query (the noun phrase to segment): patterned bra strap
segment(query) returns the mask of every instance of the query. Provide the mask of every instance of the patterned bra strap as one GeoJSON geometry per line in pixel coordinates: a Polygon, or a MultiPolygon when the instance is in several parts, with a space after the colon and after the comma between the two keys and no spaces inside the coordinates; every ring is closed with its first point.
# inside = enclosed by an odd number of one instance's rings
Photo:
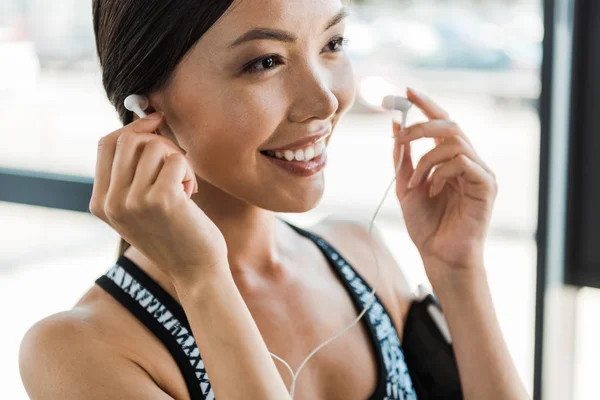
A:
{"type": "MultiPolygon", "coordinates": [[[[373,340],[378,343],[375,350],[378,359],[381,363],[379,370],[381,379],[383,374],[387,382],[383,387],[379,388],[373,398],[384,398],[390,400],[416,400],[417,398],[404,356],[399,337],[387,310],[376,293],[375,300],[369,308],[365,316],[367,325],[373,340]]],[[[315,242],[325,255],[352,296],[356,307],[359,312],[368,304],[372,289],[358,272],[342,257],[338,251],[320,236],[295,226],[284,220],[287,224],[301,234],[315,242]]]]}
{"type": "Polygon", "coordinates": [[[177,364],[185,380],[191,399],[206,400],[214,400],[214,395],[199,351],[182,307],[169,294],[128,258],[121,256],[113,267],[104,275],[97,279],[96,283],[119,302],[144,324],[151,332],[157,336],[170,352],[177,364]]]}

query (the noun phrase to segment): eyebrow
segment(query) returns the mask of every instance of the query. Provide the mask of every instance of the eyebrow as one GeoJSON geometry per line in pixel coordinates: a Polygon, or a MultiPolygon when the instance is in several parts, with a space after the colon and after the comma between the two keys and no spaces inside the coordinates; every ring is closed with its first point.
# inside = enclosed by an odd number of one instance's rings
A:
{"type": "MultiPolygon", "coordinates": [[[[297,41],[297,37],[293,34],[289,32],[281,30],[269,28],[256,28],[247,32],[235,40],[228,48],[232,48],[240,45],[246,42],[256,40],[275,40],[288,43],[293,43],[297,41]]],[[[348,9],[344,7],[329,20],[324,28],[324,32],[336,25],[349,15],[348,9]]]]}

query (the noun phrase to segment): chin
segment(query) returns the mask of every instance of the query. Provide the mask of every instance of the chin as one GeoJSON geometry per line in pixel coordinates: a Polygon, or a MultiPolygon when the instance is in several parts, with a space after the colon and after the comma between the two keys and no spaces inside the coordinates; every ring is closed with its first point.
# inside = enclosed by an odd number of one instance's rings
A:
{"type": "Polygon", "coordinates": [[[295,213],[304,213],[310,211],[315,208],[316,208],[320,201],[320,198],[319,201],[304,204],[295,206],[296,207],[290,207],[288,211],[282,211],[280,212],[295,213]]]}
{"type": "Polygon", "coordinates": [[[307,212],[315,208],[321,202],[323,195],[322,185],[321,188],[314,188],[314,190],[307,190],[303,188],[296,193],[287,194],[279,196],[269,196],[260,207],[274,212],[283,213],[302,213],[307,212]]]}

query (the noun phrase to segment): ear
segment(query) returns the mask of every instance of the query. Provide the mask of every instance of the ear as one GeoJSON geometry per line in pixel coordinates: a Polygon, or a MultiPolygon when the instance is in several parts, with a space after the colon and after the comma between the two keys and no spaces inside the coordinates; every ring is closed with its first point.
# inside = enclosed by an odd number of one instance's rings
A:
{"type": "Polygon", "coordinates": [[[157,111],[151,104],[146,110],[144,110],[147,115],[148,113],[148,115],[153,113],[157,111]]]}
{"type": "MultiPolygon", "coordinates": [[[[165,120],[162,125],[159,131],[155,133],[166,138],[172,141],[179,146],[179,144],[175,136],[172,132],[168,123],[168,119],[165,118],[165,120]]],[[[160,103],[161,99],[155,96],[158,95],[154,94],[149,96],[149,103],[148,109],[144,110],[147,115],[159,111],[164,111],[160,109],[160,103]],[[159,109],[155,108],[154,105],[158,105],[159,109]]],[[[134,121],[139,118],[134,112],[134,121]]]]}

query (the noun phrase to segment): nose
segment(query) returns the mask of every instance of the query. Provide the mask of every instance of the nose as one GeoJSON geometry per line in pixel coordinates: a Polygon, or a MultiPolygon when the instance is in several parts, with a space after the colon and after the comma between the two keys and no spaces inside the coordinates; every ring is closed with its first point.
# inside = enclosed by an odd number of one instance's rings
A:
{"type": "Polygon", "coordinates": [[[303,122],[312,119],[326,120],[332,117],[339,107],[339,101],[332,88],[332,84],[333,76],[332,71],[316,66],[311,66],[307,64],[297,75],[293,82],[291,89],[293,94],[293,100],[289,113],[289,119],[293,122],[303,122]]]}

